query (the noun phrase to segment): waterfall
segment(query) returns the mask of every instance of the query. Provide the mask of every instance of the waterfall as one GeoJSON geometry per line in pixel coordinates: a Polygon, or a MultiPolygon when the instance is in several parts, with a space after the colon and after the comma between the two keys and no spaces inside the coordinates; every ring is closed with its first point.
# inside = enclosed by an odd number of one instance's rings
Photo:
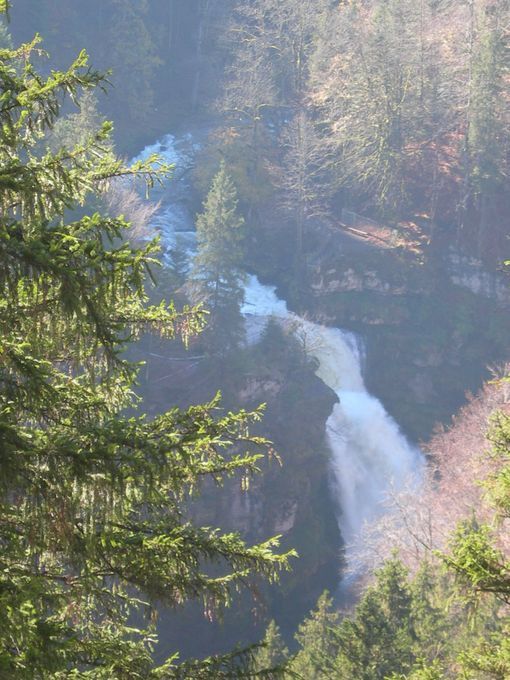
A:
{"type": "MultiPolygon", "coordinates": [[[[346,545],[347,564],[352,561],[363,524],[375,520],[382,511],[382,504],[392,486],[398,490],[408,479],[417,476],[423,464],[422,453],[408,442],[379,400],[366,391],[362,374],[362,351],[357,337],[346,331],[310,322],[289,311],[285,302],[276,295],[275,287],[261,284],[255,275],[245,277],[245,300],[241,310],[246,319],[249,342],[256,342],[270,318],[276,318],[296,335],[305,346],[306,352],[318,361],[317,376],[336,393],[338,399],[326,423],[326,438],[331,451],[331,489],[337,509],[338,525],[346,545]]],[[[155,225],[161,232],[164,245],[174,243],[177,234],[187,235],[191,251],[194,238],[190,230],[193,220],[183,198],[183,185],[172,188],[171,183],[160,194],[161,206],[155,225]]],[[[190,148],[190,135],[180,140],[168,134],[162,141],[144,149],[137,159],[146,158],[152,153],[160,153],[183,171],[193,158],[179,150],[186,139],[186,148],[190,148]]]]}
{"type": "Polygon", "coordinates": [[[336,505],[339,528],[346,545],[346,557],[348,564],[357,547],[356,543],[364,523],[374,520],[379,514],[390,487],[398,488],[420,471],[423,457],[416,448],[412,447],[400,431],[395,421],[388,415],[380,401],[366,391],[361,371],[361,354],[354,334],[335,328],[327,327],[302,319],[288,310],[285,302],[277,297],[274,287],[262,285],[255,276],[250,276],[246,285],[243,315],[258,317],[274,317],[286,324],[306,343],[308,353],[318,360],[317,376],[336,393],[339,399],[327,421],[326,436],[331,452],[331,487],[336,505]]]}

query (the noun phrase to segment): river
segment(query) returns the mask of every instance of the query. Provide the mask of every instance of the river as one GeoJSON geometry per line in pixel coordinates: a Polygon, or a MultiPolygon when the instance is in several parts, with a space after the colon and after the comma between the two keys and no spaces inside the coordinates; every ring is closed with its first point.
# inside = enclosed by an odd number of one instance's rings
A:
{"type": "MultiPolygon", "coordinates": [[[[384,510],[384,501],[390,489],[399,489],[410,480],[418,478],[423,465],[423,457],[420,451],[408,442],[393,419],[389,416],[381,402],[367,392],[362,375],[360,340],[348,331],[317,324],[301,318],[287,308],[286,302],[278,297],[274,286],[264,285],[253,275],[247,275],[245,282],[245,299],[242,309],[248,328],[255,329],[255,335],[250,333],[251,342],[256,341],[256,335],[270,317],[276,318],[306,344],[307,352],[318,361],[317,376],[339,397],[327,421],[325,436],[331,451],[330,470],[330,488],[336,509],[338,525],[345,544],[345,557],[348,567],[355,572],[363,525],[375,519],[384,510]]],[[[187,170],[193,162],[193,155],[199,146],[189,134],[177,137],[170,134],[155,143],[145,148],[135,160],[149,157],[153,153],[159,154],[165,161],[175,164],[175,179],[157,190],[156,197],[161,203],[154,220],[155,228],[160,232],[163,248],[168,251],[179,240],[185,244],[192,258],[194,245],[194,223],[186,198],[189,194],[187,170]]]]}

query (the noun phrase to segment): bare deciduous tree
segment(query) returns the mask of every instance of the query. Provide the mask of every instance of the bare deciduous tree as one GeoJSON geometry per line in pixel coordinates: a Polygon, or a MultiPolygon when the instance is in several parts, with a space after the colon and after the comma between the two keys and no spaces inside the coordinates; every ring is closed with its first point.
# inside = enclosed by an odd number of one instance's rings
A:
{"type": "MultiPolygon", "coordinates": [[[[452,533],[460,522],[475,515],[478,521],[493,523],[494,511],[485,498],[484,483],[503,463],[491,454],[487,433],[492,415],[499,410],[510,414],[510,384],[498,380],[485,386],[479,394],[471,399],[455,418],[450,429],[443,428],[434,436],[425,451],[429,457],[429,464],[418,489],[415,481],[404,491],[390,493],[387,499],[387,512],[375,523],[364,528],[358,562],[370,568],[390,557],[392,550],[398,549],[405,564],[412,571],[417,570],[423,558],[432,559],[434,550],[445,551],[452,533]]],[[[507,518],[497,529],[498,547],[508,554],[510,547],[507,518]]]]}
{"type": "Polygon", "coordinates": [[[151,225],[151,221],[161,204],[143,198],[132,184],[121,180],[118,180],[110,183],[107,189],[102,195],[102,197],[110,214],[115,215],[123,215],[127,221],[131,223],[130,237],[136,240],[141,240],[154,237],[154,230],[151,225]]]}
{"type": "Polygon", "coordinates": [[[328,141],[319,135],[313,123],[304,111],[300,111],[283,129],[280,139],[281,156],[279,164],[272,168],[275,185],[278,189],[280,196],[279,203],[287,219],[295,225],[295,236],[296,258],[299,266],[302,259],[306,227],[313,218],[324,217],[328,214],[328,203],[331,193],[331,185],[329,181],[329,173],[332,162],[331,146],[328,141]]]}

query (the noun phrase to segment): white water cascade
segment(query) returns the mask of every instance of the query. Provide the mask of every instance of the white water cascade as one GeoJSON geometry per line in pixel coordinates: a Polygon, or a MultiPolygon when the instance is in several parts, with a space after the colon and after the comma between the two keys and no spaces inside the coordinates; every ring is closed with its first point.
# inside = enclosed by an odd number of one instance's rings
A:
{"type": "Polygon", "coordinates": [[[318,360],[317,376],[336,393],[339,399],[327,421],[326,434],[331,453],[331,486],[338,509],[338,522],[346,547],[346,558],[349,565],[351,555],[356,551],[360,533],[364,523],[374,520],[382,510],[382,506],[390,487],[399,488],[418,474],[422,464],[422,455],[416,448],[412,447],[401,433],[395,421],[388,415],[380,401],[367,392],[362,378],[360,356],[355,336],[340,329],[322,326],[303,319],[288,310],[285,302],[277,297],[274,287],[262,285],[255,276],[250,276],[246,286],[245,303],[242,310],[246,317],[265,318],[274,317],[290,327],[306,344],[308,353],[318,360]]]}
{"type": "MultiPolygon", "coordinates": [[[[285,302],[277,297],[274,287],[261,284],[255,276],[248,276],[245,286],[245,302],[241,310],[247,321],[247,329],[250,341],[254,341],[272,316],[292,330],[306,345],[307,352],[318,360],[317,376],[338,395],[338,400],[326,424],[326,436],[331,452],[331,489],[337,508],[338,525],[346,545],[346,559],[349,566],[358,547],[359,536],[364,524],[373,520],[382,512],[383,503],[391,487],[397,489],[420,472],[423,462],[422,454],[405,439],[395,421],[388,415],[380,401],[367,392],[362,376],[360,354],[356,337],[347,331],[320,325],[301,318],[288,310],[285,302]]],[[[194,242],[192,230],[193,220],[183,199],[185,178],[172,185],[172,181],[160,194],[161,206],[156,222],[165,246],[173,245],[180,234],[185,239],[187,247],[192,251],[194,242]]],[[[179,139],[168,134],[162,141],[145,148],[137,158],[145,158],[154,152],[162,154],[165,159],[176,164],[176,175],[186,176],[182,173],[190,163],[189,148],[196,148],[189,135],[179,139]]]]}

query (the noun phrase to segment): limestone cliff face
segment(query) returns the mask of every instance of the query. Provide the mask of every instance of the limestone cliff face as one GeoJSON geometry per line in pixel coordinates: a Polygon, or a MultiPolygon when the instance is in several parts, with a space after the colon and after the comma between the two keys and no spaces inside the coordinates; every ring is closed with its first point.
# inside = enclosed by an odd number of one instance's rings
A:
{"type": "Polygon", "coordinates": [[[505,305],[510,305],[510,279],[499,271],[491,271],[486,269],[481,261],[475,258],[464,256],[454,251],[450,250],[447,257],[447,269],[452,283],[465,288],[476,295],[494,300],[505,305]]]}
{"type": "MultiPolygon", "coordinates": [[[[237,392],[239,406],[249,410],[262,403],[266,403],[266,410],[259,431],[274,444],[275,454],[262,462],[262,474],[251,479],[248,489],[237,483],[231,485],[218,511],[218,519],[228,517],[229,527],[257,540],[274,534],[288,535],[290,543],[295,544],[293,533],[303,531],[309,521],[320,523],[320,515],[326,512],[326,499],[323,508],[317,508],[318,489],[327,484],[328,470],[328,451],[324,439],[325,425],[337,398],[314,374],[313,366],[300,366],[293,370],[283,372],[276,370],[246,377],[237,392]]],[[[319,564],[326,559],[331,550],[324,543],[315,555],[319,564]]],[[[305,552],[311,551],[307,545],[305,552]]]]}
{"type": "Polygon", "coordinates": [[[360,272],[351,267],[340,271],[336,268],[330,268],[324,271],[323,267],[318,267],[311,285],[312,290],[315,294],[320,295],[331,293],[346,292],[354,292],[373,291],[386,294],[397,295],[404,295],[406,291],[405,285],[396,285],[389,281],[384,279],[382,274],[374,270],[367,270],[360,272]]]}
{"type": "Polygon", "coordinates": [[[334,233],[317,240],[308,258],[308,292],[300,303],[314,319],[359,333],[366,345],[366,379],[369,389],[379,397],[408,434],[415,439],[427,438],[438,420],[444,422],[464,403],[466,390],[476,391],[488,376],[488,366],[508,359],[510,280],[500,272],[485,270],[482,263],[449,250],[420,259],[395,249],[380,248],[334,233]]]}
{"type": "Polygon", "coordinates": [[[426,266],[414,255],[397,248],[383,248],[368,242],[362,242],[343,233],[332,233],[320,235],[315,251],[311,254],[309,264],[310,288],[316,296],[342,292],[364,292],[369,291],[396,296],[412,293],[423,293],[433,290],[438,277],[446,285],[461,287],[476,295],[504,305],[510,305],[510,280],[498,267],[489,268],[480,260],[464,254],[450,247],[429,257],[426,266]]]}
{"type": "Polygon", "coordinates": [[[324,588],[335,589],[340,566],[341,539],[335,516],[335,508],[329,492],[329,467],[330,453],[325,441],[325,424],[338,398],[315,374],[315,367],[303,356],[296,358],[295,348],[282,348],[283,357],[271,346],[264,346],[259,350],[248,371],[227,399],[238,408],[252,409],[263,403],[267,404],[264,416],[256,432],[272,441],[275,453],[260,460],[261,474],[250,479],[248,485],[239,478],[229,480],[220,491],[212,485],[205,486],[191,509],[196,521],[238,532],[249,542],[261,541],[276,535],[282,536],[283,549],[295,548],[300,558],[293,561],[291,573],[283,574],[278,590],[264,587],[265,596],[276,614],[280,605],[287,611],[290,600],[300,616],[310,609],[324,588]]]}

